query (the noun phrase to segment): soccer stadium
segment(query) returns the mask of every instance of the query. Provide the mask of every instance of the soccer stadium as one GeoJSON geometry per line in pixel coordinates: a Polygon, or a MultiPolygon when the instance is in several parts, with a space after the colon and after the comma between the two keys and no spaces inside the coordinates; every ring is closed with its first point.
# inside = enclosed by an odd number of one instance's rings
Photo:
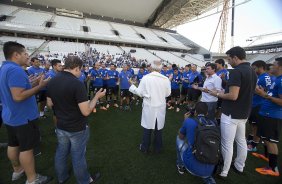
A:
{"type": "MultiPolygon", "coordinates": [[[[234,13],[236,8],[255,0],[242,0],[237,3],[233,0],[152,0],[148,1],[128,0],[83,0],[79,1],[69,0],[52,1],[48,0],[0,0],[0,99],[1,105],[0,146],[0,184],[20,183],[33,184],[58,183],[73,184],[78,183],[123,184],[242,183],[269,184],[282,183],[282,177],[279,173],[282,169],[281,151],[282,107],[282,31],[251,36],[242,47],[234,45],[233,35],[234,24],[229,28],[228,20],[234,22],[234,13]],[[219,22],[213,23],[216,28],[210,48],[197,43],[193,38],[179,32],[177,27],[204,19],[216,15],[220,15],[219,22]],[[226,42],[230,30],[231,34],[231,48],[226,42]],[[214,42],[218,42],[218,50],[211,49],[214,42]]],[[[198,35],[205,35],[204,31],[198,35]]]]}

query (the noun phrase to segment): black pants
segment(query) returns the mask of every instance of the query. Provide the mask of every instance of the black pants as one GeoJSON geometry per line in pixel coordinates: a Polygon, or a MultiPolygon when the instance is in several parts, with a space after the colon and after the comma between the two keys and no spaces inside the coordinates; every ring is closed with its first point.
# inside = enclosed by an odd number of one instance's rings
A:
{"type": "MultiPolygon", "coordinates": [[[[160,152],[162,147],[162,129],[158,130],[157,125],[157,119],[156,121],[154,133],[154,151],[156,152],[160,152]]],[[[142,151],[148,151],[151,143],[151,135],[152,129],[148,129],[144,128],[143,135],[142,143],[141,148],[142,151]]]]}

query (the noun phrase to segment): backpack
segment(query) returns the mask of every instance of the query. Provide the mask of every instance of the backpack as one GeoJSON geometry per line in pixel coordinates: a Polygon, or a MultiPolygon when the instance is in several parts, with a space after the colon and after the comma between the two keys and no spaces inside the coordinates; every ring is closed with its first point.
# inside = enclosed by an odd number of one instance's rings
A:
{"type": "Polygon", "coordinates": [[[197,116],[193,118],[198,124],[195,130],[195,139],[194,143],[192,147],[192,152],[197,160],[203,163],[210,164],[218,164],[221,155],[220,152],[220,147],[221,143],[220,136],[221,138],[220,131],[220,130],[216,123],[211,120],[204,118],[199,119],[197,116]],[[204,124],[202,121],[203,119],[205,122],[204,124]]]}

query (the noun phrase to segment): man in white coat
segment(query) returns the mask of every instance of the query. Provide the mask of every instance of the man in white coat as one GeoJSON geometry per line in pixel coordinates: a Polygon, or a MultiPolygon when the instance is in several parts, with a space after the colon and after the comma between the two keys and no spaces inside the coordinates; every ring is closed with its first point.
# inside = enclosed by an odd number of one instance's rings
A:
{"type": "Polygon", "coordinates": [[[138,89],[134,84],[134,82],[130,80],[131,85],[129,91],[143,98],[143,103],[142,114],[141,125],[144,129],[142,142],[140,145],[140,152],[147,153],[149,149],[151,140],[151,133],[154,129],[154,150],[157,154],[161,151],[162,145],[162,130],[164,126],[165,121],[166,107],[166,97],[170,96],[171,90],[171,85],[169,79],[161,74],[160,73],[162,67],[161,60],[157,60],[152,63],[151,68],[152,68],[152,72],[144,76],[139,84],[138,89]]]}

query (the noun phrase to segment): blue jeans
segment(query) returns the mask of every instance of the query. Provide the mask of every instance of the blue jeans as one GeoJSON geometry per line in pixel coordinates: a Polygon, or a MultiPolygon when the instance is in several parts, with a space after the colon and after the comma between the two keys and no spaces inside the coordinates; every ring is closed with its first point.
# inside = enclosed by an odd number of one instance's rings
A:
{"type": "Polygon", "coordinates": [[[215,120],[216,110],[217,106],[217,102],[204,102],[207,104],[208,108],[208,113],[207,117],[212,120],[215,120]]]}
{"type": "Polygon", "coordinates": [[[56,131],[58,142],[55,158],[55,168],[56,174],[58,178],[58,181],[61,182],[65,181],[69,176],[68,169],[67,165],[68,155],[71,154],[73,170],[78,184],[89,184],[90,176],[90,175],[87,170],[87,165],[85,157],[86,149],[86,145],[89,138],[89,127],[87,126],[85,130],[77,132],[68,132],[57,128],[56,131]]]}
{"type": "MultiPolygon", "coordinates": [[[[176,141],[176,147],[177,159],[176,164],[180,167],[185,167],[186,170],[190,173],[195,176],[197,176],[197,175],[188,170],[185,166],[183,160],[183,155],[184,151],[188,148],[188,144],[183,140],[180,139],[179,136],[177,136],[176,141]]],[[[216,183],[212,176],[207,176],[205,177],[201,177],[204,181],[205,184],[214,184],[216,183]]],[[[199,175],[198,177],[200,177],[199,175]]]]}

